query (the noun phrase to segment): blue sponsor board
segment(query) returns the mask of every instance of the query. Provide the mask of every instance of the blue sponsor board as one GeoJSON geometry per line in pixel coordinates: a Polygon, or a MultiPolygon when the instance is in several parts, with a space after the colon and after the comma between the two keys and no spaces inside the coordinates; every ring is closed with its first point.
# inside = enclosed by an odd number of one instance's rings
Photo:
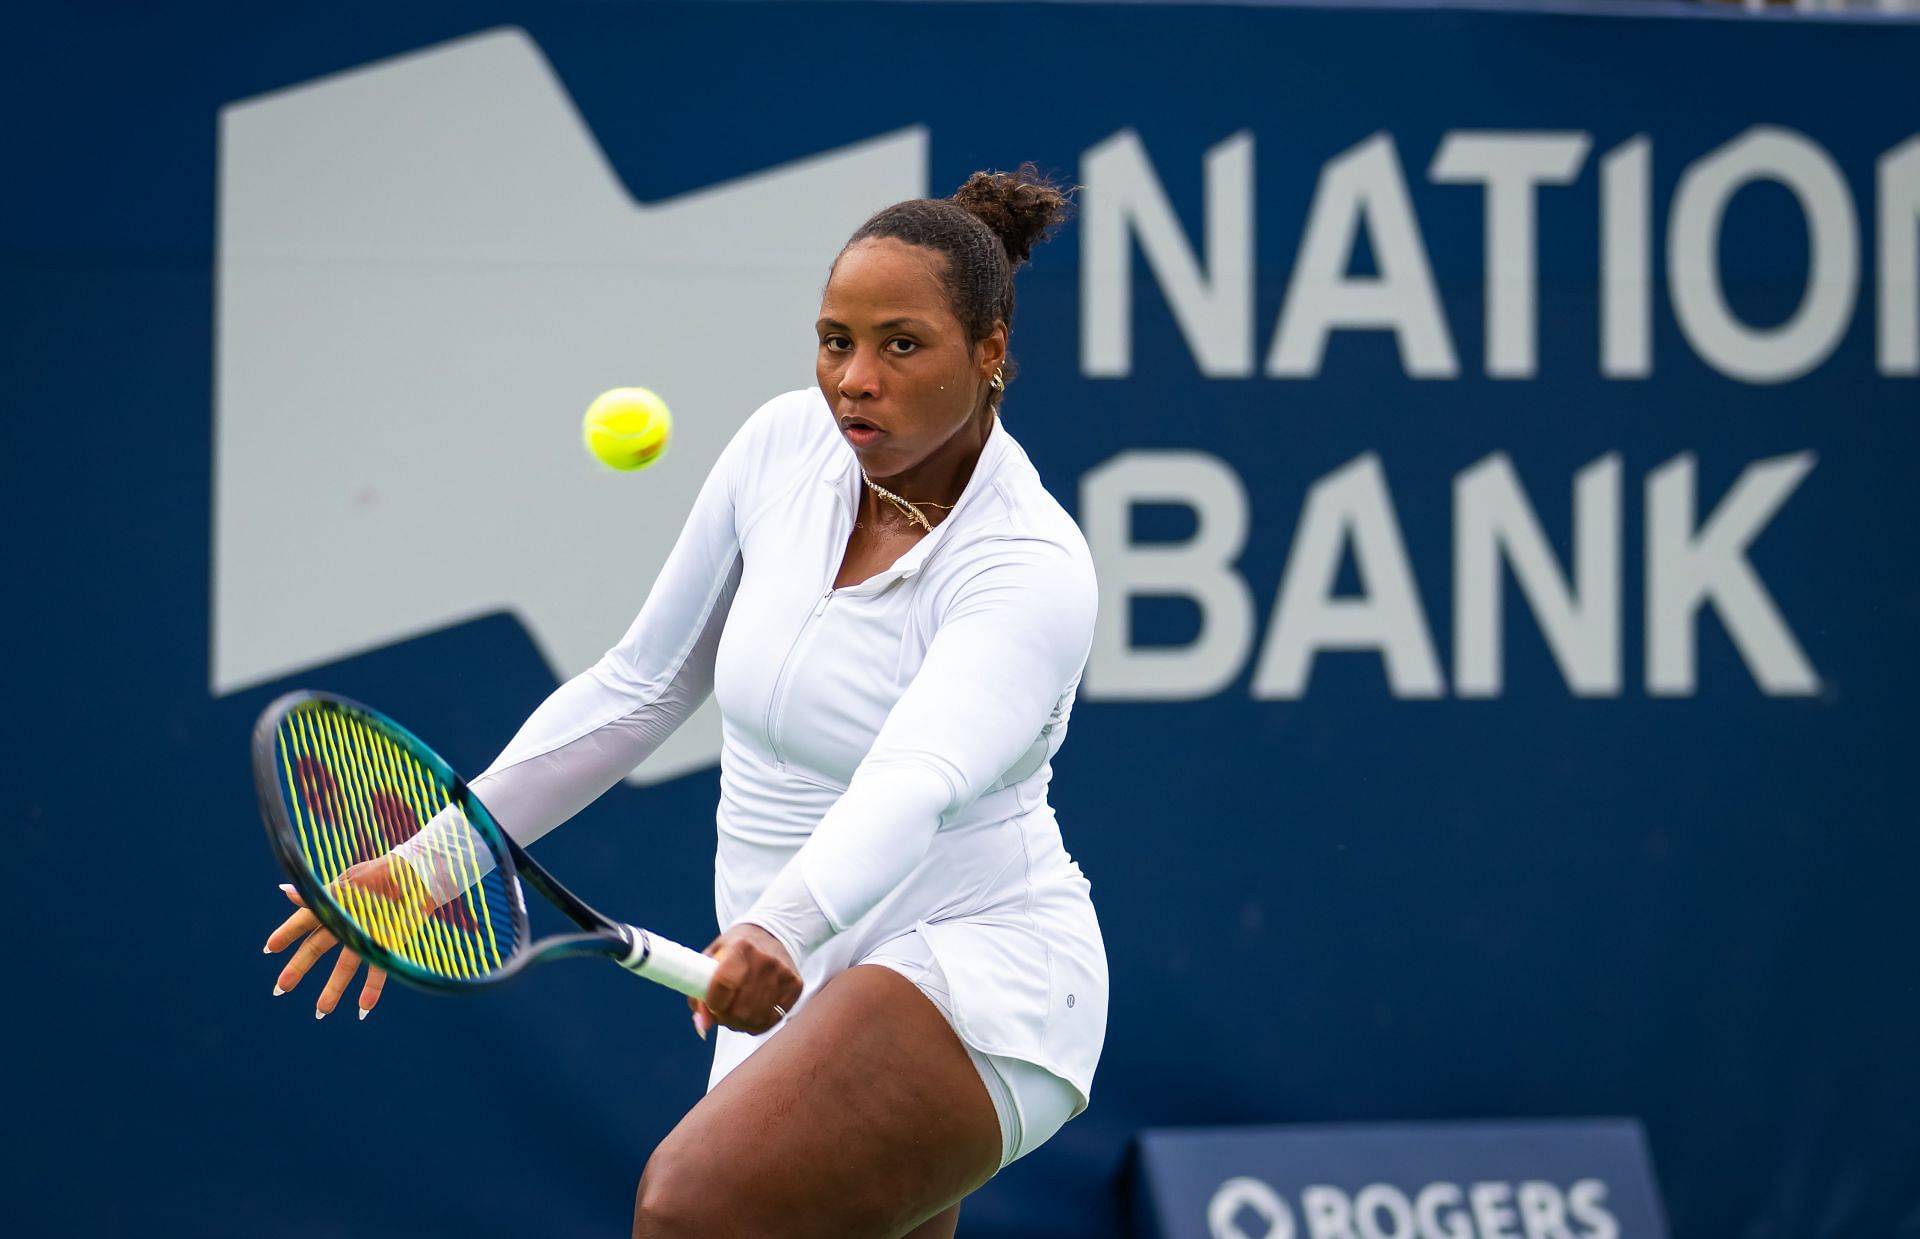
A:
{"type": "Polygon", "coordinates": [[[1137,1239],[1664,1239],[1668,1234],[1643,1131],[1633,1120],[1602,1120],[1261,1127],[1146,1131],[1137,1140],[1133,1185],[1137,1239]]]}
{"type": "MultiPolygon", "coordinates": [[[[645,1155],[702,1091],[708,1053],[665,995],[603,969],[554,967],[470,1004],[393,990],[369,1021],[312,1020],[306,991],[275,999],[258,944],[283,908],[244,767],[250,722],[284,688],[326,687],[392,711],[467,771],[485,765],[539,701],[622,632],[713,453],[758,401],[811,382],[818,291],[839,241],[869,207],[1031,159],[1082,185],[1079,217],[1021,273],[1006,421],[1093,544],[1104,593],[1098,639],[1051,789],[1067,844],[1090,876],[1114,967],[1110,1033],[1089,1110],[968,1203],[964,1233],[1098,1239],[1120,1225],[1111,1187],[1133,1132],[1160,1126],[1630,1113],[1645,1123],[1678,1235],[1890,1235],[1920,1216],[1920,942],[1912,928],[1920,565],[1920,24],[1654,3],[1540,11],[1226,4],[286,3],[266,7],[42,4],[9,13],[0,309],[9,625],[5,746],[13,920],[36,937],[12,962],[24,1128],[10,1227],[22,1233],[231,1235],[620,1234],[645,1155]],[[641,476],[599,473],[578,446],[579,412],[599,390],[635,382],[660,390],[677,414],[670,454],[641,476]],[[399,1078],[430,1125],[346,1168],[304,1134],[399,1078]]],[[[536,847],[594,905],[698,942],[712,926],[713,733],[685,740],[536,847]]]]}

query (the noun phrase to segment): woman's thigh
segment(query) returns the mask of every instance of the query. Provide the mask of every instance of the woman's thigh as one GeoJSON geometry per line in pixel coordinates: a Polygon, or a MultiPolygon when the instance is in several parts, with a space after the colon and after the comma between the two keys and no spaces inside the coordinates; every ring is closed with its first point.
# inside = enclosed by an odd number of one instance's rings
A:
{"type": "Polygon", "coordinates": [[[901,975],[880,966],[857,966],[831,980],[794,1018],[705,1096],[656,1149],[639,1184],[633,1234],[638,1239],[672,1236],[821,1236],[825,1239],[889,1239],[907,1234],[953,1205],[992,1175],[1000,1163],[1001,1135],[992,1102],[962,1043],[933,1003],[901,975]]]}

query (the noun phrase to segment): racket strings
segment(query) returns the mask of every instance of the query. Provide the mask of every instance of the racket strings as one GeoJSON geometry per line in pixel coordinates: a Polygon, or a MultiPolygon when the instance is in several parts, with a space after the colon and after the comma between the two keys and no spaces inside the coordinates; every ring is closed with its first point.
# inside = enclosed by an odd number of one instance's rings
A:
{"type": "Polygon", "coordinates": [[[318,703],[287,712],[277,731],[287,802],[305,865],[334,904],[375,947],[418,971],[445,979],[473,979],[498,969],[517,944],[512,907],[491,846],[471,827],[446,781],[386,733],[351,714],[318,703]]]}

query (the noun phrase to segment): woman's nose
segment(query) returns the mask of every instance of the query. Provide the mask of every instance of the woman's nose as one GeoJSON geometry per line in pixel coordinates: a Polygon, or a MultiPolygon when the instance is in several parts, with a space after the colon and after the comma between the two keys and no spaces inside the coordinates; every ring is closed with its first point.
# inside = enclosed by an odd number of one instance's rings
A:
{"type": "Polygon", "coordinates": [[[878,370],[875,359],[863,350],[854,349],[839,377],[840,394],[847,399],[870,398],[878,394],[878,370]]]}

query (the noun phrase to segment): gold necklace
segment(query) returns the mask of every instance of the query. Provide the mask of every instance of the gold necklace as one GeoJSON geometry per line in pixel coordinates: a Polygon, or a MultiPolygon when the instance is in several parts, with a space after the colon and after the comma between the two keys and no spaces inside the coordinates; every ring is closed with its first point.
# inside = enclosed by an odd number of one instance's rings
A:
{"type": "MultiPolygon", "coordinates": [[[[880,486],[862,469],[862,477],[867,487],[877,496],[890,502],[905,514],[910,521],[930,533],[934,527],[919,509],[919,505],[900,496],[880,486]]],[[[951,511],[956,504],[922,500],[919,504],[951,511]]]]}

